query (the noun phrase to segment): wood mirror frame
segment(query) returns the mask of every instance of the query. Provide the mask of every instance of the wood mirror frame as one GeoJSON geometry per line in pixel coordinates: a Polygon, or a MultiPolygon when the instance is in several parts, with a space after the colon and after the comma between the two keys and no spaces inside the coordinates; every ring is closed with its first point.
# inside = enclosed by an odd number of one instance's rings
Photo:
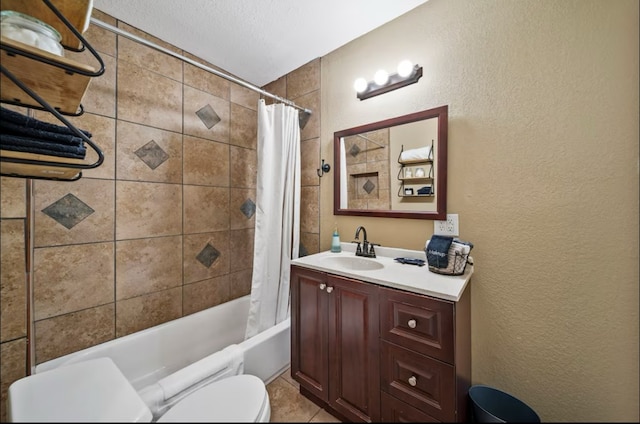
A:
{"type": "MultiPolygon", "coordinates": [[[[334,215],[366,216],[377,217],[440,220],[446,219],[447,180],[447,145],[448,123],[448,105],[413,113],[336,132],[334,134],[334,215]],[[341,164],[340,143],[342,138],[354,135],[424,120],[437,118],[437,140],[435,144],[436,157],[434,157],[435,169],[434,181],[436,210],[423,211],[409,210],[395,210],[349,209],[340,207],[341,201],[341,185],[340,176],[341,164]]],[[[390,162],[394,161],[394,158],[389,157],[390,162]]],[[[391,180],[391,170],[389,176],[391,180]]]]}

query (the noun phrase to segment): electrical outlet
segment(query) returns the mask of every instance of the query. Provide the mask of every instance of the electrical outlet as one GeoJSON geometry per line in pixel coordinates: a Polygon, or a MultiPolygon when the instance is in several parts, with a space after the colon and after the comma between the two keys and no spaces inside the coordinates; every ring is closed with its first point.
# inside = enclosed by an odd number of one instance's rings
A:
{"type": "Polygon", "coordinates": [[[447,214],[447,220],[434,220],[434,235],[455,236],[459,236],[458,214],[447,214]]]}

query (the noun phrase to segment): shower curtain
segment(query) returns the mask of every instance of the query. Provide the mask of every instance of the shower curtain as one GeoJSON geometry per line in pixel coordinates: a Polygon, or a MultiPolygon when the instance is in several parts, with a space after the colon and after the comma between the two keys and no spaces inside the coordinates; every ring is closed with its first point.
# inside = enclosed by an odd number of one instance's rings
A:
{"type": "Polygon", "coordinates": [[[290,260],[298,257],[299,250],[300,196],[300,131],[297,109],[283,104],[266,105],[264,100],[258,100],[258,143],[257,147],[258,167],[256,195],[256,210],[254,244],[253,272],[249,313],[245,338],[249,338],[289,317],[290,260]]]}

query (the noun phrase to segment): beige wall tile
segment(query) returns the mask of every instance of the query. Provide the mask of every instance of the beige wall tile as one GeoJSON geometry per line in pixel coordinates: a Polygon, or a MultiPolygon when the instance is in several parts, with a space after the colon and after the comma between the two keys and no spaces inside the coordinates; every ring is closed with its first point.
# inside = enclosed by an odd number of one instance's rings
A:
{"type": "Polygon", "coordinates": [[[35,232],[35,246],[38,247],[91,242],[109,241],[114,239],[114,181],[83,178],[75,182],[62,184],[58,182],[39,180],[34,182],[35,232]],[[85,218],[79,214],[82,208],[89,206],[93,212],[87,209],[85,218]],[[60,210],[54,212],[50,210],[61,204],[60,210]],[[72,222],[70,218],[77,216],[77,220],[72,222]],[[71,227],[69,228],[61,223],[61,220],[71,227]],[[57,221],[51,215],[59,217],[57,221]]]}
{"type": "Polygon", "coordinates": [[[254,229],[244,229],[240,230],[234,230],[230,232],[230,270],[231,272],[249,268],[252,268],[253,264],[254,242],[254,229]]]}
{"type": "MultiPolygon", "coordinates": [[[[89,113],[85,113],[79,117],[67,117],[70,123],[79,129],[86,130],[92,133],[91,141],[103,152],[104,158],[103,162],[100,166],[90,169],[82,170],[82,178],[92,178],[113,179],[115,176],[115,120],[111,118],[89,113]]],[[[65,125],[53,115],[47,112],[41,111],[35,111],[34,115],[37,119],[59,125],[65,125]]],[[[93,164],[98,160],[98,156],[94,149],[87,145],[87,152],[85,160],[86,164],[93,164]]]]}
{"type": "MultiPolygon", "coordinates": [[[[86,32],[83,35],[87,40],[99,53],[103,53],[115,57],[116,55],[116,34],[112,32],[94,25],[90,25],[86,32]]],[[[116,19],[99,10],[94,8],[92,11],[92,17],[113,26],[117,25],[116,19]]]]}
{"type": "MultiPolygon", "coordinates": [[[[366,141],[366,162],[374,162],[385,161],[389,164],[389,151],[390,153],[389,143],[390,133],[388,128],[383,130],[373,131],[363,135],[374,142],[366,141]],[[380,147],[380,145],[388,147],[380,147]]],[[[397,158],[393,158],[395,165],[396,163],[397,158]]]]}
{"type": "Polygon", "coordinates": [[[175,288],[166,290],[124,300],[116,302],[116,337],[120,337],[181,317],[182,313],[182,288],[175,288]]]}
{"type": "Polygon", "coordinates": [[[300,231],[302,232],[319,233],[319,186],[308,186],[306,187],[301,187],[300,215],[300,231]]]}
{"type": "Polygon", "coordinates": [[[177,235],[182,232],[182,186],[175,184],[116,181],[116,240],[160,236],[177,235]]]}
{"type": "MultiPolygon", "coordinates": [[[[265,91],[283,98],[287,98],[287,93],[286,76],[282,76],[276,80],[271,82],[264,86],[265,91]]],[[[275,100],[269,97],[264,96],[265,104],[271,104],[275,102],[275,100]]]]}
{"type": "Polygon", "coordinates": [[[257,151],[234,146],[230,146],[230,186],[236,188],[256,188],[257,166],[257,151]]]}
{"type": "Polygon", "coordinates": [[[177,236],[145,239],[120,241],[116,242],[116,299],[121,300],[182,285],[182,236],[177,236]]]}
{"type": "MultiPolygon", "coordinates": [[[[149,70],[177,81],[182,82],[182,61],[164,53],[151,48],[122,36],[118,36],[118,60],[130,62],[138,66],[149,70]]],[[[118,22],[118,27],[125,31],[181,55],[182,51],[169,44],[138,29],[122,22],[118,22]]]]}
{"type": "Polygon", "coordinates": [[[7,422],[6,414],[7,410],[6,408],[7,392],[10,385],[14,382],[27,375],[26,358],[27,348],[26,337],[16,340],[0,344],[0,422],[7,422]]]}
{"type": "MultiPolygon", "coordinates": [[[[230,82],[214,74],[199,68],[189,63],[184,63],[184,84],[222,99],[229,100],[230,96],[230,82]]],[[[204,65],[215,69],[215,67],[201,60],[195,60],[204,65]]]]}
{"type": "Polygon", "coordinates": [[[320,58],[317,58],[287,74],[287,96],[292,99],[301,97],[301,96],[320,89],[320,58]]]}
{"type": "Polygon", "coordinates": [[[111,340],[115,337],[115,303],[108,304],[38,321],[35,324],[36,365],[37,364],[111,340]]]}
{"type": "Polygon", "coordinates": [[[27,283],[25,249],[25,219],[1,219],[0,224],[0,302],[1,306],[0,313],[0,341],[2,342],[26,336],[27,291],[26,289],[27,283]]]}
{"type": "Polygon", "coordinates": [[[26,217],[26,185],[28,180],[22,178],[0,177],[0,218],[22,218],[26,217]]]}
{"type": "Polygon", "coordinates": [[[229,144],[188,136],[184,136],[184,184],[193,184],[224,187],[229,187],[229,144]]]}
{"type": "Polygon", "coordinates": [[[117,179],[122,180],[129,180],[155,182],[182,183],[182,134],[124,121],[117,121],[117,179]]]}
{"type": "Polygon", "coordinates": [[[187,234],[227,230],[229,229],[229,188],[215,187],[183,185],[184,199],[184,233],[187,234]]]}
{"type": "Polygon", "coordinates": [[[183,315],[188,315],[217,305],[225,302],[229,300],[229,275],[223,276],[205,280],[190,284],[184,285],[183,290],[183,315]]]}
{"type": "MultiPolygon", "coordinates": [[[[368,162],[366,168],[368,172],[377,174],[377,190],[390,190],[390,186],[389,161],[380,161],[378,162],[368,162]]],[[[396,175],[394,175],[394,183],[398,181],[395,179],[396,175]]]]}
{"type": "Polygon", "coordinates": [[[320,125],[321,111],[320,90],[312,92],[291,100],[295,102],[299,106],[312,110],[312,113],[307,122],[304,128],[301,129],[301,140],[306,140],[320,137],[320,125]]]}
{"type": "Polygon", "coordinates": [[[39,320],[114,302],[114,243],[110,242],[42,248],[36,248],[34,256],[34,314],[35,320],[39,320]]]}
{"type": "Polygon", "coordinates": [[[176,132],[182,132],[182,87],[181,83],[148,70],[126,61],[118,61],[118,68],[117,108],[118,118],[124,120],[176,132]]]}
{"type": "Polygon", "coordinates": [[[240,297],[244,296],[251,293],[252,277],[252,269],[247,269],[235,272],[229,274],[229,294],[230,300],[240,297]]]}
{"type": "MultiPolygon", "coordinates": [[[[320,148],[320,143],[319,138],[309,139],[300,143],[301,151],[301,186],[318,185],[320,182],[317,171],[321,167],[320,148]]],[[[330,178],[332,178],[335,172],[333,158],[325,157],[325,163],[329,163],[332,167],[329,174],[325,175],[330,178]]]]}
{"type": "Polygon", "coordinates": [[[230,108],[228,100],[214,96],[206,92],[192,88],[188,86],[184,86],[184,134],[217,141],[227,143],[229,142],[229,128],[230,108]],[[196,112],[208,107],[210,107],[220,120],[209,128],[197,114],[196,112]]]}
{"type": "MultiPolygon", "coordinates": [[[[307,255],[319,253],[320,249],[319,240],[319,233],[300,232],[300,237],[301,243],[305,250],[307,255]]],[[[348,234],[344,235],[340,233],[341,241],[350,241],[351,239],[348,234]]],[[[301,250],[300,254],[302,257],[303,252],[301,250]]]]}
{"type": "Polygon", "coordinates": [[[87,112],[108,117],[115,118],[116,106],[116,58],[106,54],[100,55],[104,62],[105,72],[100,77],[92,78],[82,100],[82,104],[86,113],[87,112]]]}
{"type": "Polygon", "coordinates": [[[254,228],[255,224],[255,215],[256,189],[234,189],[236,188],[230,190],[230,204],[229,208],[230,228],[232,230],[248,228],[254,228]]]}
{"type": "Polygon", "coordinates": [[[224,275],[229,273],[230,256],[229,241],[229,231],[218,231],[220,232],[186,235],[184,236],[183,261],[183,272],[184,284],[188,284],[194,282],[224,275]],[[217,257],[213,262],[206,260],[211,257],[208,245],[217,251],[217,257]],[[204,263],[198,260],[199,254],[204,263]]]}
{"type": "Polygon", "coordinates": [[[230,100],[234,103],[256,111],[259,98],[260,98],[260,94],[254,91],[236,84],[230,84],[230,100]]]}
{"type": "Polygon", "coordinates": [[[251,149],[257,149],[257,112],[254,110],[246,108],[242,106],[231,103],[230,144],[251,149]]]}

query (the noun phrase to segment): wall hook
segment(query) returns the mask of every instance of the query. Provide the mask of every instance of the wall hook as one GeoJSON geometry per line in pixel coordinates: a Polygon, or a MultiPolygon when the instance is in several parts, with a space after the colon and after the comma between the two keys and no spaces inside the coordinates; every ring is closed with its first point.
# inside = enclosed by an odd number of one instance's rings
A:
{"type": "Polygon", "coordinates": [[[321,178],[324,174],[329,172],[331,168],[329,164],[327,162],[325,165],[325,162],[323,158],[322,161],[321,168],[317,169],[317,175],[321,178]]]}

